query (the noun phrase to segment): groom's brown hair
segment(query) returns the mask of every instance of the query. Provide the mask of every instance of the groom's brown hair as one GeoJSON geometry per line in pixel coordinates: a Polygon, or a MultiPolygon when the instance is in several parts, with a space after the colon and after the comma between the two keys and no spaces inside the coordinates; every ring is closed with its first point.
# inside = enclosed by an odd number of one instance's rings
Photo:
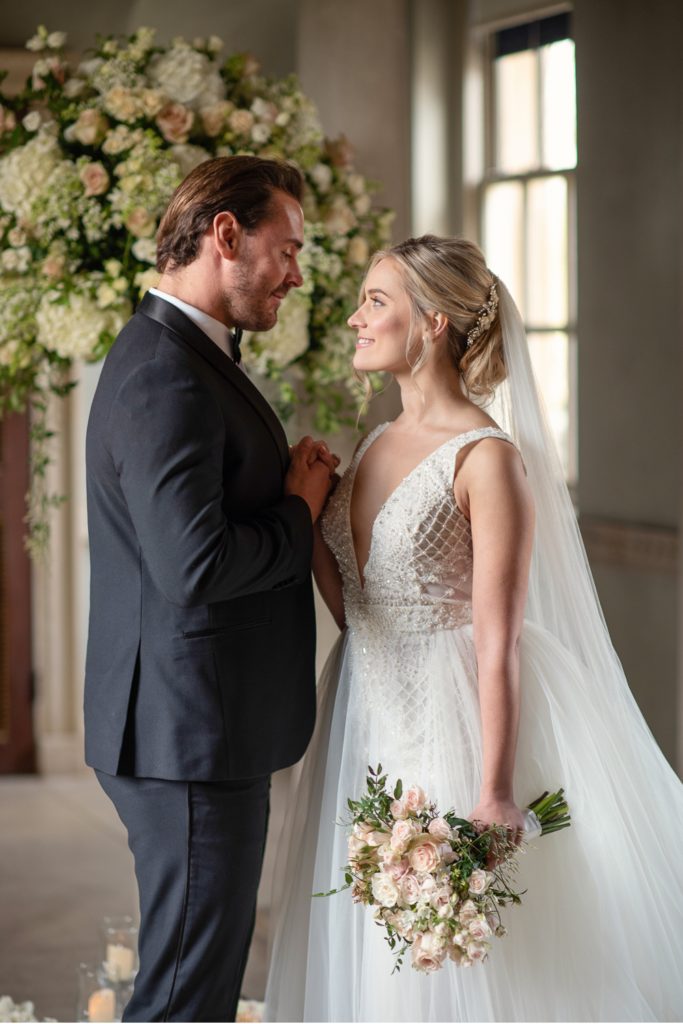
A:
{"type": "Polygon", "coordinates": [[[304,184],[301,172],[294,165],[283,162],[245,155],[212,159],[199,164],[177,187],[162,219],[157,234],[157,270],[162,273],[192,263],[198,256],[202,237],[210,227],[215,216],[222,211],[230,211],[244,228],[251,231],[268,218],[273,191],[281,190],[301,202],[304,184]]]}

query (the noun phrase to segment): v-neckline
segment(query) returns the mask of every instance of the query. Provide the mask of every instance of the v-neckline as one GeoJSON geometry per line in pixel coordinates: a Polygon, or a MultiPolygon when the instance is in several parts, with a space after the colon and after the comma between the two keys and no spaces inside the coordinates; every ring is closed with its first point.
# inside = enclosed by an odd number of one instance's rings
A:
{"type": "Polygon", "coordinates": [[[365,574],[372,555],[375,527],[380,517],[388,505],[400,490],[417,471],[421,467],[449,444],[458,439],[472,433],[476,433],[482,430],[498,430],[498,428],[484,427],[471,429],[454,435],[435,448],[416,464],[399,482],[380,505],[370,526],[368,552],[362,570],[355,543],[352,525],[352,504],[354,495],[356,478],[360,464],[367,453],[377,440],[390,425],[391,420],[377,426],[368,436],[358,449],[352,463],[352,471],[350,475],[349,492],[349,497],[347,509],[347,527],[356,570],[356,580],[362,592],[365,588],[365,574]]]}

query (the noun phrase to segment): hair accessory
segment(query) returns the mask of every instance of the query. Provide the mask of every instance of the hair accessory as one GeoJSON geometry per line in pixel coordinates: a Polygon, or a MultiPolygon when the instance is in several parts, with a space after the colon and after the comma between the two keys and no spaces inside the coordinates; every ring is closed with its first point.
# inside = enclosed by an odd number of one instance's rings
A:
{"type": "Polygon", "coordinates": [[[489,292],[488,300],[479,311],[476,322],[467,334],[466,347],[469,348],[491,325],[497,313],[498,306],[497,280],[495,276],[489,292]]]}

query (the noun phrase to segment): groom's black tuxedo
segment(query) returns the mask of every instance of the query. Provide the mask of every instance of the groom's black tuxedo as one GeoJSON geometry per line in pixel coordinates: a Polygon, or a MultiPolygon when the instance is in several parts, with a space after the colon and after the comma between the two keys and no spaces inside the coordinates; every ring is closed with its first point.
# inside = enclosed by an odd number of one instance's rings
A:
{"type": "Polygon", "coordinates": [[[85,689],[85,754],[127,828],[140,891],[140,971],[123,1020],[232,1020],[250,939],[266,829],[270,772],[295,762],[303,753],[313,728],[315,711],[313,602],[310,574],[313,530],[308,505],[301,497],[282,495],[289,456],[286,440],[278,419],[244,373],[183,312],[160,297],[147,295],[112,347],[104,365],[91,410],[87,436],[88,515],[91,559],[91,603],[85,689]]]}
{"type": "Polygon", "coordinates": [[[91,563],[91,602],[85,690],[86,762],[107,773],[181,780],[223,780],[263,775],[294,762],[304,753],[314,722],[314,618],[310,571],[313,529],[307,504],[298,496],[282,496],[283,480],[289,459],[286,437],[273,411],[240,368],[177,307],[149,294],[117,339],[105,362],[92,406],[87,436],[88,515],[91,563]]]}

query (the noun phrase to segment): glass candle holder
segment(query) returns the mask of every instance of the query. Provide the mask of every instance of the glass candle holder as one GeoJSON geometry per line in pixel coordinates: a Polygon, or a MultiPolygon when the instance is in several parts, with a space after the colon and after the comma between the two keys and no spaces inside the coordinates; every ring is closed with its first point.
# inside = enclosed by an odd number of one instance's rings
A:
{"type": "Polygon", "coordinates": [[[129,984],[134,978],[138,968],[138,959],[137,942],[138,930],[133,921],[132,917],[127,916],[108,916],[103,919],[102,929],[104,950],[103,961],[104,970],[109,981],[116,984],[129,984]]]}
{"type": "Polygon", "coordinates": [[[118,1012],[117,996],[114,988],[108,981],[102,966],[80,963],[78,970],[78,1000],[76,1016],[76,1021],[105,1022],[114,1022],[120,1019],[118,1012]]]}

